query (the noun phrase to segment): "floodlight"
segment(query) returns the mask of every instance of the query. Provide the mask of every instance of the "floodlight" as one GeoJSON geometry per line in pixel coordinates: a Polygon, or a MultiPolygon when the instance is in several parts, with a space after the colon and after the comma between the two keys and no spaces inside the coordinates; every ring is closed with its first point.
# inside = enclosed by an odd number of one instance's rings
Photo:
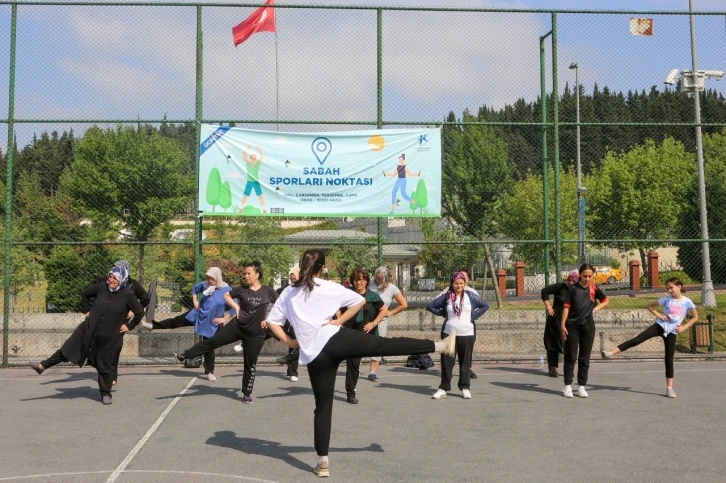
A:
{"type": "Polygon", "coordinates": [[[666,77],[664,82],[665,84],[674,85],[677,79],[678,73],[679,73],[679,69],[673,69],[666,77]]]}

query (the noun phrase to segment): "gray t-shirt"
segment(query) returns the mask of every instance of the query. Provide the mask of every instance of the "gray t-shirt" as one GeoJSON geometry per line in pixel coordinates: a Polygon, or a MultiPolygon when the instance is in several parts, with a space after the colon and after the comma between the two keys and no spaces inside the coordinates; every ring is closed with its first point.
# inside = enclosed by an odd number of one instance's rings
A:
{"type": "MultiPolygon", "coordinates": [[[[396,296],[401,293],[400,289],[393,284],[388,284],[387,288],[381,291],[374,283],[370,288],[371,290],[379,295],[383,301],[386,308],[388,308],[396,296]]],[[[387,321],[388,317],[386,317],[381,321],[387,321]]]]}

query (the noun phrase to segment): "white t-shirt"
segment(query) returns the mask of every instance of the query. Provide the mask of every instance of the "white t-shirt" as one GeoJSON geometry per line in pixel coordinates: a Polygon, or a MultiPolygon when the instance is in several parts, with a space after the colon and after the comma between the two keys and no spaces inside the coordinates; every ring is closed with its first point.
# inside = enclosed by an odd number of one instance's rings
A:
{"type": "Polygon", "coordinates": [[[685,318],[689,310],[695,310],[695,304],[687,297],[683,296],[679,299],[676,299],[669,295],[666,295],[658,300],[659,305],[663,307],[664,312],[669,318],[668,322],[657,319],[657,323],[663,327],[665,336],[671,333],[677,334],[676,328],[680,325],[685,318]]]}
{"type": "Polygon", "coordinates": [[[286,318],[295,330],[295,335],[300,347],[300,364],[307,364],[314,360],[324,347],[328,340],[340,330],[340,326],[334,325],[327,325],[333,317],[338,309],[355,305],[364,300],[362,296],[351,290],[337,283],[315,278],[316,285],[311,292],[305,287],[298,287],[288,286],[280,295],[267,317],[267,323],[283,326],[286,318]]]}
{"type": "MultiPolygon", "coordinates": [[[[373,284],[369,289],[380,296],[386,308],[388,308],[397,295],[402,292],[393,284],[389,284],[387,288],[383,290],[380,290],[377,285],[373,284]]],[[[381,323],[387,322],[388,318],[387,316],[382,319],[381,323]]]]}
{"type": "Polygon", "coordinates": [[[468,296],[464,296],[462,300],[462,308],[460,316],[457,316],[451,301],[447,301],[446,309],[447,311],[447,320],[444,327],[443,332],[449,334],[454,328],[457,336],[471,336],[475,335],[474,328],[472,321],[472,307],[468,296]]]}

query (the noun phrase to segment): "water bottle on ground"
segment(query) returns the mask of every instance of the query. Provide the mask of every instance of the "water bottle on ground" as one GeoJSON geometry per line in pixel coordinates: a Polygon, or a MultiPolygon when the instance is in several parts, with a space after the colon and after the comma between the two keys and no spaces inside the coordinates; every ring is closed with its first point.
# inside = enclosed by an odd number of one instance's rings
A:
{"type": "Polygon", "coordinates": [[[539,360],[539,368],[542,369],[544,368],[544,361],[545,363],[544,356],[542,355],[540,355],[539,360]]]}

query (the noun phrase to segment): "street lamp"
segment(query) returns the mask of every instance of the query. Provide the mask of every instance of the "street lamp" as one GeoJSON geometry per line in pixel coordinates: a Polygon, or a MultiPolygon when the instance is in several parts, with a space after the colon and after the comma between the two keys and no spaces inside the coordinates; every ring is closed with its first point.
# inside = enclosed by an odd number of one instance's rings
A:
{"type": "MultiPolygon", "coordinates": [[[[716,301],[711,274],[710,252],[706,201],[705,178],[701,124],[700,96],[699,92],[703,90],[706,78],[713,77],[719,80],[725,73],[721,71],[698,70],[693,0],[689,0],[691,53],[692,57],[692,70],[683,70],[681,78],[681,90],[692,89],[694,101],[694,117],[697,161],[698,179],[699,209],[702,244],[702,263],[703,269],[702,292],[702,304],[706,307],[716,307],[716,301]]],[[[678,74],[678,69],[673,69],[666,78],[665,84],[674,84],[678,74]]]]}
{"type": "Polygon", "coordinates": [[[586,189],[582,186],[581,179],[581,145],[580,122],[580,111],[579,94],[580,90],[579,77],[579,66],[577,62],[572,62],[568,69],[575,69],[576,113],[576,165],[577,187],[577,194],[578,204],[577,211],[578,233],[578,259],[580,263],[585,262],[585,199],[582,194],[586,189]]]}

